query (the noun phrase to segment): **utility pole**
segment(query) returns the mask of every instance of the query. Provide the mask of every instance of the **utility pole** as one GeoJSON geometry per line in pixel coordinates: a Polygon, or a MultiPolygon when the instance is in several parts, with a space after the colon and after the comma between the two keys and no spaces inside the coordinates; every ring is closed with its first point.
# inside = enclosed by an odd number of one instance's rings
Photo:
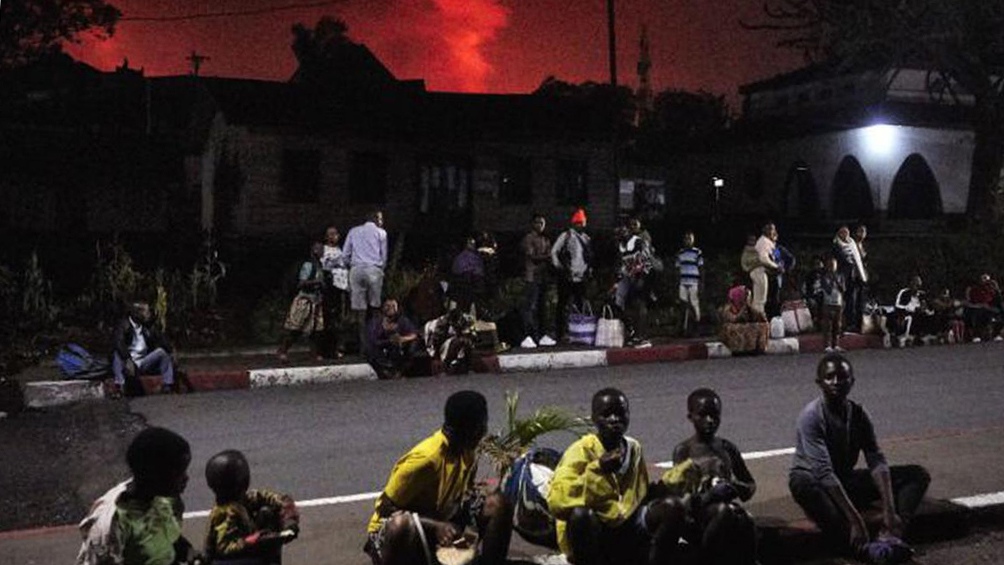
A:
{"type": "Polygon", "coordinates": [[[618,89],[616,54],[615,7],[614,0],[607,0],[608,40],[610,83],[611,155],[612,162],[614,211],[619,215],[620,209],[620,177],[619,154],[619,124],[620,114],[617,95],[618,89]]]}
{"type": "Polygon", "coordinates": [[[193,50],[186,60],[190,62],[191,67],[190,76],[198,76],[202,64],[210,59],[210,57],[200,54],[193,50]]]}
{"type": "Polygon", "coordinates": [[[616,89],[618,82],[617,74],[616,51],[615,13],[614,0],[607,0],[608,30],[608,41],[610,80],[610,84],[616,89]]]}

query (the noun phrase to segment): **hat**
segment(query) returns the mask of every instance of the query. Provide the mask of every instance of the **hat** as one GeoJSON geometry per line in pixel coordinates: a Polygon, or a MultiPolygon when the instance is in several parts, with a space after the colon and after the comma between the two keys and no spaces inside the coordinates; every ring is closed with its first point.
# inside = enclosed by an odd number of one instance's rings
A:
{"type": "Polygon", "coordinates": [[[585,212],[583,208],[578,208],[572,216],[570,220],[571,224],[580,225],[585,225],[587,220],[585,212]]]}

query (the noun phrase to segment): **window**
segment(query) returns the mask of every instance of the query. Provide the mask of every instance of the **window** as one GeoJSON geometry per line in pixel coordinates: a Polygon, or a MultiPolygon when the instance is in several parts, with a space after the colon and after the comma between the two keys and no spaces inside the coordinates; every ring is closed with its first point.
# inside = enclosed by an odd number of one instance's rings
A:
{"type": "Polygon", "coordinates": [[[384,204],[386,200],[387,174],[387,158],[383,154],[364,152],[352,153],[349,174],[349,190],[350,202],[356,204],[384,204]]]}
{"type": "Polygon", "coordinates": [[[313,203],[318,201],[320,178],[320,153],[316,150],[294,150],[288,149],[283,152],[282,160],[281,179],[282,188],[281,197],[285,202],[300,203],[313,203]]]}
{"type": "Polygon", "coordinates": [[[508,157],[503,159],[499,176],[499,200],[502,205],[523,205],[532,203],[531,176],[531,162],[529,158],[517,157],[508,157]]]}
{"type": "Polygon", "coordinates": [[[586,161],[570,160],[559,160],[557,164],[557,182],[556,191],[557,203],[578,206],[588,205],[588,192],[587,173],[588,167],[586,161]]]}
{"type": "Polygon", "coordinates": [[[419,208],[421,213],[432,213],[442,215],[462,210],[466,210],[469,206],[471,179],[470,166],[466,159],[428,161],[420,165],[419,174],[419,193],[420,197],[419,208]]]}

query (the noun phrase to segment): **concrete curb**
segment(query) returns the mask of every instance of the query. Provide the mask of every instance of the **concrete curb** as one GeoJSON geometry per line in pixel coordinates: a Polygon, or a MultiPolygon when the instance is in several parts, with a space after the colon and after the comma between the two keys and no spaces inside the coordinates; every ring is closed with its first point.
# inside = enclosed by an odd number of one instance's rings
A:
{"type": "MultiPolygon", "coordinates": [[[[631,348],[587,349],[567,351],[525,351],[483,356],[474,368],[475,373],[537,372],[568,369],[726,358],[733,353],[720,341],[669,344],[637,349],[631,348]]],[[[181,386],[189,391],[201,392],[224,390],[238,390],[357,381],[376,380],[378,376],[367,363],[318,366],[196,371],[191,372],[181,386]]],[[[100,383],[85,381],[41,381],[25,384],[26,406],[33,408],[50,407],[105,396],[100,383]]],[[[766,355],[785,355],[823,352],[824,346],[823,337],[817,333],[769,341],[766,355]]],[[[852,334],[841,337],[841,345],[846,349],[883,348],[882,336],[852,334]]],[[[160,384],[159,377],[142,377],[144,388],[149,394],[158,391],[160,384]]]]}
{"type": "Polygon", "coordinates": [[[274,369],[249,370],[249,385],[251,389],[270,387],[341,382],[359,380],[377,380],[377,375],[370,365],[366,364],[341,364],[343,365],[307,367],[294,367],[274,369]]]}

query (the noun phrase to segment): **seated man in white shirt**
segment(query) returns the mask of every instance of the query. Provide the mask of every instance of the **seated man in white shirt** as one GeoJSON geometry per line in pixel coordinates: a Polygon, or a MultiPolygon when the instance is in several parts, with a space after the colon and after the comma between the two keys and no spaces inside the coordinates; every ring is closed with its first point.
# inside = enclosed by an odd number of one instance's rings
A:
{"type": "Polygon", "coordinates": [[[147,302],[138,301],[130,305],[128,314],[118,325],[115,332],[112,365],[114,380],[113,396],[121,396],[127,377],[131,380],[137,394],[142,394],[142,388],[137,378],[142,375],[160,375],[162,379],[161,392],[171,392],[175,390],[175,366],[168,343],[152,323],[153,319],[151,308],[147,302]]]}

